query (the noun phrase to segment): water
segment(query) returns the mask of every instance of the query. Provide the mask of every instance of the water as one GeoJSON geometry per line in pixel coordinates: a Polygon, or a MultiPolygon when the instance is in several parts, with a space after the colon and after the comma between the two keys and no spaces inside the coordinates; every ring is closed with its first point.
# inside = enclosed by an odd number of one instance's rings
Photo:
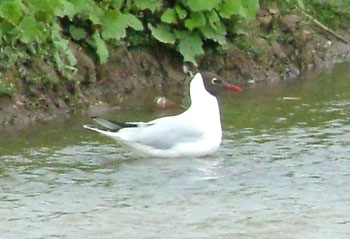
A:
{"type": "MultiPolygon", "coordinates": [[[[313,238],[350,238],[350,67],[346,64],[336,65],[332,72],[323,72],[312,79],[301,79],[295,82],[251,87],[240,95],[225,95],[222,101],[224,136],[223,144],[216,154],[207,158],[169,159],[138,158],[106,138],[82,129],[81,124],[91,122],[85,117],[77,116],[67,121],[38,124],[21,132],[3,133],[0,139],[0,238],[165,238],[313,238]]],[[[148,119],[159,116],[162,112],[146,109],[140,112],[141,106],[119,113],[117,118],[148,119]]]]}

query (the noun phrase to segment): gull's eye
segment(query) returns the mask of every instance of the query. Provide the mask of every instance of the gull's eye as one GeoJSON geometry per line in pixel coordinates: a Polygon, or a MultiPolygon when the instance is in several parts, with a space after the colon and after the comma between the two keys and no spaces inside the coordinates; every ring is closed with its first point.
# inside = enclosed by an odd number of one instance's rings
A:
{"type": "Polygon", "coordinates": [[[211,81],[212,84],[216,84],[221,82],[221,80],[216,78],[213,78],[211,81]]]}

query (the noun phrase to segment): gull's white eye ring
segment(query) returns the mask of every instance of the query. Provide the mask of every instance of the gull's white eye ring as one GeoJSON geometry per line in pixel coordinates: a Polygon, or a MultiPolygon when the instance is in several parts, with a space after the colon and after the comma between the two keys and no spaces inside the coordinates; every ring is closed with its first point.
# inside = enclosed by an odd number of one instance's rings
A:
{"type": "Polygon", "coordinates": [[[212,84],[216,84],[218,81],[218,79],[217,78],[213,78],[211,81],[212,84]]]}

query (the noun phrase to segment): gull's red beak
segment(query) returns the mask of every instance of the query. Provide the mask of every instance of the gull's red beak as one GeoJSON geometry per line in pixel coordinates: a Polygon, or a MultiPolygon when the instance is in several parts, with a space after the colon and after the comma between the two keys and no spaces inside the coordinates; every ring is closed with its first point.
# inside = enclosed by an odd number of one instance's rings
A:
{"type": "Polygon", "coordinates": [[[239,87],[235,85],[231,84],[228,84],[228,83],[224,85],[224,88],[229,91],[233,91],[237,93],[241,93],[243,90],[239,87]]]}

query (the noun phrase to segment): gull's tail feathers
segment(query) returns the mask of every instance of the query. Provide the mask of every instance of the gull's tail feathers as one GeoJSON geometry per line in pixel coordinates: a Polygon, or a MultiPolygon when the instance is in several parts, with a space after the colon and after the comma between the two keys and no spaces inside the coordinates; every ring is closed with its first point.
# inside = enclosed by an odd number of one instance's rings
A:
{"type": "Polygon", "coordinates": [[[121,129],[123,128],[134,127],[139,127],[140,125],[140,123],[136,122],[122,122],[112,121],[97,117],[93,117],[92,119],[96,122],[110,131],[116,132],[121,129]]]}
{"type": "Polygon", "coordinates": [[[92,117],[93,120],[99,124],[102,128],[90,125],[83,125],[84,128],[94,131],[113,138],[114,139],[120,139],[119,137],[119,133],[118,131],[124,128],[137,127],[139,127],[147,124],[140,122],[120,122],[112,121],[97,117],[92,117]]]}
{"type": "Polygon", "coordinates": [[[117,131],[122,128],[122,124],[121,126],[118,122],[113,122],[102,118],[96,117],[91,118],[100,125],[107,129],[111,131],[117,131]]]}
{"type": "Polygon", "coordinates": [[[83,125],[83,128],[91,130],[102,134],[110,137],[114,139],[118,138],[118,133],[113,131],[107,130],[103,130],[95,127],[91,125],[83,125]]]}

